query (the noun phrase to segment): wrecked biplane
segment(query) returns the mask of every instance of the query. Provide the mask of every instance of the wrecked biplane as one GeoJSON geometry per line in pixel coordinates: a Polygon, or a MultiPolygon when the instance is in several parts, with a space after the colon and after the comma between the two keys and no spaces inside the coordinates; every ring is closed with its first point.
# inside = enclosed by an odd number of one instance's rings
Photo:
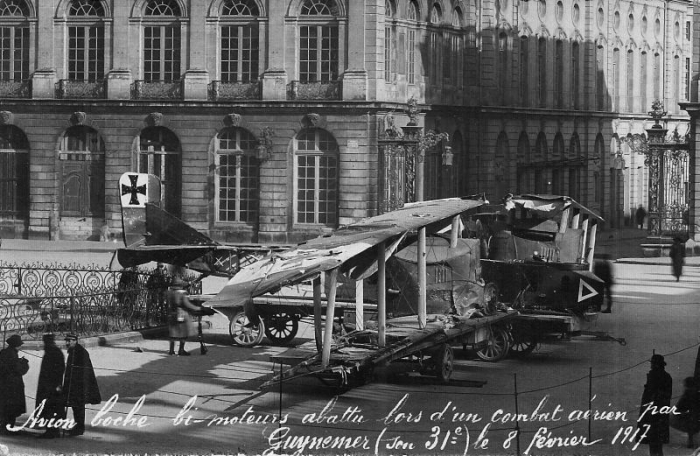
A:
{"type": "MultiPolygon", "coordinates": [[[[287,380],[298,375],[312,375],[343,387],[364,382],[375,368],[399,360],[417,360],[423,372],[449,381],[453,366],[452,344],[480,346],[488,342],[492,334],[491,327],[504,324],[516,312],[496,311],[488,315],[484,313],[457,314],[446,308],[427,307],[426,258],[426,238],[449,228],[450,248],[458,249],[460,232],[460,215],[485,203],[481,198],[453,198],[408,204],[401,209],[345,226],[328,235],[309,240],[292,249],[271,255],[241,269],[217,295],[206,303],[213,307],[245,307],[251,326],[263,322],[256,313],[255,298],[278,290],[282,287],[312,280],[313,292],[315,344],[298,347],[291,352],[274,357],[275,361],[293,366],[271,382],[287,380]],[[339,276],[359,282],[376,274],[377,299],[375,328],[364,327],[364,319],[358,317],[355,330],[334,338],[336,295],[339,276]],[[386,293],[387,260],[414,242],[418,277],[414,308],[409,312],[397,308],[388,313],[386,293]],[[321,274],[327,274],[328,293],[324,321],[321,300],[321,274]]],[[[356,314],[364,314],[364,302],[357,300],[356,314]]],[[[475,302],[478,307],[486,307],[482,299],[475,302]]]]}

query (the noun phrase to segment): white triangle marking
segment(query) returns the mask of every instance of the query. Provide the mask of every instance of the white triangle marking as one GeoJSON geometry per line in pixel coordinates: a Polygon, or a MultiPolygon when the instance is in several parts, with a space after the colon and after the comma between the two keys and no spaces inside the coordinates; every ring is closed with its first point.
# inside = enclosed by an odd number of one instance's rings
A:
{"type": "Polygon", "coordinates": [[[588,299],[599,294],[594,288],[582,279],[580,279],[578,294],[578,302],[588,299]],[[590,293],[584,295],[583,292],[584,286],[590,293]]]}

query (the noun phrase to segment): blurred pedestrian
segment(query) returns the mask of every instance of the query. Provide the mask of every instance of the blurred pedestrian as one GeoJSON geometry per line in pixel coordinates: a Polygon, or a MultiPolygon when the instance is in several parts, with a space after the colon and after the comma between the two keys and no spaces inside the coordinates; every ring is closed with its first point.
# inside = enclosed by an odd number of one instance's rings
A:
{"type": "MultiPolygon", "coordinates": [[[[54,334],[45,334],[43,337],[44,349],[44,355],[42,359],[38,381],[35,410],[39,408],[43,400],[44,402],[42,412],[36,417],[48,420],[65,418],[65,412],[62,389],[65,369],[65,360],[62,350],[56,345],[54,334]]],[[[46,432],[40,436],[43,438],[53,438],[60,437],[60,429],[53,427],[47,427],[46,432]]]]}
{"type": "Polygon", "coordinates": [[[19,335],[12,335],[6,341],[7,347],[0,351],[0,385],[2,388],[0,391],[0,434],[11,434],[7,427],[15,427],[16,418],[26,412],[26,407],[23,377],[29,370],[28,359],[18,356],[19,348],[24,343],[19,335]]]}
{"type": "Polygon", "coordinates": [[[669,417],[668,412],[661,412],[661,407],[669,407],[672,394],[672,378],[665,370],[665,361],[662,355],[654,354],[651,359],[651,368],[648,374],[641,401],[640,416],[638,423],[640,443],[649,444],[649,456],[663,456],[663,444],[668,443],[670,434],[669,427],[669,417]],[[652,413],[652,405],[657,413],[652,413]]]}
{"type": "Polygon", "coordinates": [[[671,246],[670,249],[669,255],[671,259],[672,271],[673,275],[676,277],[676,281],[678,282],[682,274],[684,264],[685,252],[685,245],[679,237],[675,237],[671,246]]]}
{"type": "Polygon", "coordinates": [[[91,361],[89,353],[79,342],[76,334],[71,333],[65,336],[68,351],[68,355],[63,386],[66,407],[71,407],[76,426],[69,431],[69,436],[76,436],[83,435],[85,430],[85,404],[98,404],[102,401],[94,370],[91,361]]]}
{"type": "Polygon", "coordinates": [[[613,280],[612,266],[609,254],[601,254],[594,262],[594,267],[593,271],[595,275],[603,281],[604,285],[603,300],[606,308],[602,310],[602,313],[611,313],[612,299],[611,289],[613,284],[613,280]]]}
{"type": "Polygon", "coordinates": [[[643,205],[640,204],[636,210],[635,215],[636,226],[640,229],[644,229],[644,223],[647,213],[643,206],[643,205]]]}
{"type": "Polygon", "coordinates": [[[688,377],[684,379],[684,391],[676,406],[677,413],[671,415],[670,420],[671,426],[687,434],[687,448],[695,448],[694,437],[700,430],[700,394],[698,391],[698,385],[694,377],[688,377]]]}
{"type": "Polygon", "coordinates": [[[175,341],[179,341],[179,349],[177,354],[181,356],[188,356],[191,354],[185,350],[185,343],[192,330],[192,320],[191,313],[195,313],[199,311],[198,307],[190,302],[184,290],[185,286],[185,282],[176,274],[171,281],[169,289],[166,295],[170,314],[168,319],[169,333],[170,338],[169,345],[169,355],[175,355],[175,341]]]}
{"type": "Polygon", "coordinates": [[[165,266],[161,263],[157,263],[157,267],[149,277],[146,283],[148,291],[148,298],[146,302],[146,321],[149,325],[151,315],[157,319],[167,315],[166,302],[167,282],[168,282],[165,266]]]}

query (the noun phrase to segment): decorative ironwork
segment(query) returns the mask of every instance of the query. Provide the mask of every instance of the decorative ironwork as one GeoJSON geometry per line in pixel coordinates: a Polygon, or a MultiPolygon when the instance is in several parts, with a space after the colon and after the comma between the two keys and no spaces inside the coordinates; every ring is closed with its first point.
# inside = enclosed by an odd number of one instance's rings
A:
{"type": "Polygon", "coordinates": [[[687,237],[690,227],[689,213],[690,195],[689,183],[690,179],[689,142],[675,131],[671,137],[667,137],[668,130],[661,125],[659,120],[666,115],[662,103],[657,100],[652,104],[652,110],[648,113],[655,120],[655,124],[647,130],[648,138],[647,145],[632,149],[645,154],[645,164],[649,170],[649,195],[648,228],[651,235],[673,237],[678,236],[687,237]]]}
{"type": "Polygon", "coordinates": [[[340,81],[320,81],[310,82],[292,81],[287,86],[287,98],[290,100],[337,100],[341,98],[341,92],[340,81]]]}
{"type": "MultiPolygon", "coordinates": [[[[22,334],[29,339],[40,339],[43,333],[50,331],[57,333],[76,332],[82,335],[104,334],[167,324],[167,310],[162,287],[154,288],[149,278],[153,276],[153,271],[132,270],[116,271],[94,267],[50,265],[11,265],[0,263],[0,331],[5,335],[9,332],[22,334]]],[[[201,293],[201,282],[197,282],[191,293],[201,293]]],[[[195,277],[185,277],[189,281],[195,277]]]]}
{"type": "Polygon", "coordinates": [[[101,99],[106,97],[105,81],[103,80],[91,82],[83,81],[77,81],[62,79],[56,84],[56,96],[60,99],[86,98],[93,99],[101,99]]]}
{"type": "Polygon", "coordinates": [[[261,94],[260,81],[246,82],[231,82],[213,81],[209,86],[209,96],[212,101],[233,100],[241,100],[248,99],[253,100],[261,98],[261,94]]]}
{"type": "Polygon", "coordinates": [[[0,98],[31,98],[31,80],[18,81],[14,81],[0,80],[0,98]]]}
{"type": "Polygon", "coordinates": [[[182,85],[181,81],[165,82],[149,82],[141,80],[137,80],[132,85],[132,99],[169,99],[178,100],[182,99],[182,85]]]}

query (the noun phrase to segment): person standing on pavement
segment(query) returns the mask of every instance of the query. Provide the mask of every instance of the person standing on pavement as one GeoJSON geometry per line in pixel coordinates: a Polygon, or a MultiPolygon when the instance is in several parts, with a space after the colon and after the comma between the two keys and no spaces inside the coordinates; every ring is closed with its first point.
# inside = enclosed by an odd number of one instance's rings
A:
{"type": "Polygon", "coordinates": [[[679,237],[675,237],[671,246],[670,249],[669,255],[671,259],[672,272],[678,282],[682,274],[684,264],[685,252],[685,245],[679,237]]]}
{"type": "Polygon", "coordinates": [[[647,213],[643,206],[640,204],[635,213],[635,217],[636,225],[639,229],[644,229],[644,221],[646,217],[647,213]]]}
{"type": "Polygon", "coordinates": [[[603,281],[604,285],[603,299],[606,306],[606,308],[602,310],[602,313],[611,313],[612,299],[611,289],[613,284],[613,279],[612,266],[609,254],[602,254],[599,258],[594,261],[594,267],[593,271],[595,275],[603,281]]]}
{"type": "Polygon", "coordinates": [[[640,417],[638,423],[640,442],[648,444],[650,456],[663,456],[663,444],[668,443],[670,435],[669,426],[669,413],[653,413],[648,409],[651,405],[658,411],[663,407],[669,407],[672,394],[672,378],[665,370],[665,361],[662,355],[654,354],[651,359],[651,368],[647,375],[647,379],[641,399],[640,417]]]}
{"type": "MultiPolygon", "coordinates": [[[[44,402],[42,412],[38,417],[46,420],[64,418],[65,412],[63,401],[63,391],[62,387],[65,368],[65,361],[63,353],[60,348],[55,344],[55,334],[46,334],[43,336],[44,350],[44,355],[42,359],[38,381],[35,410],[39,408],[43,400],[44,402]]],[[[53,438],[60,437],[60,429],[53,427],[48,427],[44,434],[42,434],[41,438],[53,438]]]]}
{"type": "Polygon", "coordinates": [[[8,347],[0,351],[0,384],[2,388],[0,392],[0,434],[11,434],[7,427],[14,427],[16,419],[21,415],[26,412],[26,407],[23,377],[29,370],[28,360],[24,357],[20,358],[18,354],[19,348],[24,343],[19,335],[11,335],[6,342],[8,347]]]}
{"type": "Polygon", "coordinates": [[[73,418],[76,423],[75,427],[69,431],[69,436],[76,436],[83,435],[85,430],[85,404],[99,404],[102,400],[94,371],[89,354],[85,348],[79,344],[77,335],[70,333],[65,338],[68,349],[68,356],[63,384],[63,391],[66,402],[64,406],[72,408],[73,418]]]}
{"type": "Polygon", "coordinates": [[[169,355],[176,355],[174,349],[176,340],[179,341],[179,349],[177,354],[181,356],[190,356],[189,352],[185,350],[185,345],[186,339],[190,334],[192,326],[192,321],[191,314],[199,311],[198,307],[190,302],[184,290],[185,286],[185,282],[181,279],[179,275],[175,275],[172,280],[166,296],[170,313],[168,318],[169,334],[169,355]]]}

